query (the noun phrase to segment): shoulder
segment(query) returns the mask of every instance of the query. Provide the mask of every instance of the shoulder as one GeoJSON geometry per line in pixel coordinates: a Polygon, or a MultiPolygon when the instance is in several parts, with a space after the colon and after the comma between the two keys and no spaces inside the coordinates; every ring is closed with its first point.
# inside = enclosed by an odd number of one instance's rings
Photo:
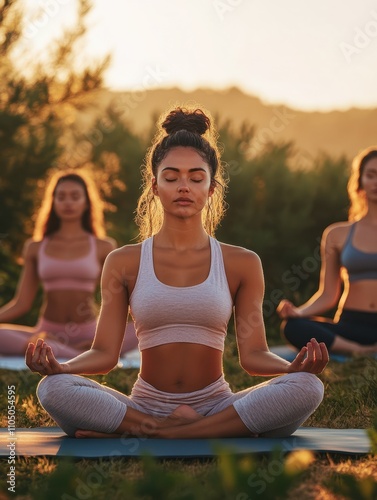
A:
{"type": "Polygon", "coordinates": [[[329,244],[334,245],[339,247],[343,246],[351,227],[355,222],[346,221],[344,222],[338,222],[330,225],[324,230],[323,235],[323,240],[329,244]]]}
{"type": "Polygon", "coordinates": [[[115,239],[109,237],[103,238],[101,238],[95,237],[97,248],[99,250],[102,252],[107,252],[108,253],[115,249],[117,246],[115,239]]]}
{"type": "Polygon", "coordinates": [[[224,243],[220,243],[224,258],[230,261],[236,261],[240,259],[243,262],[249,262],[260,263],[260,257],[253,251],[240,246],[232,245],[224,243]]]}
{"type": "Polygon", "coordinates": [[[344,221],[340,222],[337,222],[330,225],[324,230],[324,234],[343,234],[348,232],[351,227],[354,223],[353,221],[344,221]]]}
{"type": "Polygon", "coordinates": [[[242,294],[246,293],[248,298],[255,296],[259,297],[263,293],[264,287],[264,280],[262,264],[259,256],[254,251],[238,246],[220,243],[223,255],[224,265],[230,291],[234,300],[243,296],[242,294]]]}
{"type": "Polygon", "coordinates": [[[42,243],[42,241],[36,241],[30,238],[24,243],[22,254],[23,259],[32,258],[34,259],[37,258],[40,247],[42,243]]]}
{"type": "Polygon", "coordinates": [[[260,274],[262,271],[262,265],[260,257],[254,251],[238,246],[221,243],[220,244],[223,254],[224,264],[227,274],[238,276],[240,279],[252,274],[254,277],[256,273],[260,274]]]}
{"type": "Polygon", "coordinates": [[[117,269],[119,271],[125,271],[129,273],[139,266],[141,250],[141,243],[136,244],[132,244],[126,245],[111,251],[108,255],[106,259],[106,266],[117,269]]]}
{"type": "Polygon", "coordinates": [[[139,269],[141,250],[141,243],[137,244],[126,245],[110,252],[107,256],[104,265],[103,277],[106,284],[109,280],[119,282],[126,287],[129,291],[132,290],[137,278],[139,269]]]}

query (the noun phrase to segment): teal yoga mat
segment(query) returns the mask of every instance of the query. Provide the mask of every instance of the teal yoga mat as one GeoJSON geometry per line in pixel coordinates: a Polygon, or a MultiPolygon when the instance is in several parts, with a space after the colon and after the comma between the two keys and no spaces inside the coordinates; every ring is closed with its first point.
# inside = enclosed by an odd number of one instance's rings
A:
{"type": "Polygon", "coordinates": [[[370,442],[365,429],[299,428],[292,436],[284,438],[225,438],[213,440],[205,439],[180,439],[170,440],[146,438],[102,439],[80,439],[70,438],[58,427],[47,428],[17,429],[11,437],[7,429],[0,429],[0,456],[9,456],[14,453],[18,456],[65,456],[85,458],[114,457],[118,456],[129,457],[135,457],[147,454],[157,457],[172,458],[208,457],[215,456],[219,449],[227,449],[236,454],[267,453],[279,448],[285,452],[304,449],[319,452],[327,452],[351,454],[368,454],[371,450],[370,442]]]}

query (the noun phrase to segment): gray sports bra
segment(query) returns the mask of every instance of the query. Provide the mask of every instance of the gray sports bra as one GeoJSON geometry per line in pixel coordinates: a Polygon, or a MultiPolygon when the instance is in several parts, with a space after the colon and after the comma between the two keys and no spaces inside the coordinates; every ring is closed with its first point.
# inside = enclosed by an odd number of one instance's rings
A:
{"type": "Polygon", "coordinates": [[[140,351],[167,343],[184,342],[202,344],[223,351],[228,322],[232,313],[233,303],[226,276],[220,244],[216,239],[210,237],[211,263],[208,277],[200,284],[187,287],[178,287],[166,285],[159,281],[155,275],[153,263],[153,237],[143,240],[138,275],[134,289],[130,297],[130,311],[134,320],[140,351]]]}
{"type": "Polygon", "coordinates": [[[377,280],[377,253],[370,253],[359,250],[353,246],[352,241],[356,223],[353,223],[351,227],[341,253],[341,265],[347,269],[350,283],[361,280],[377,280]]]}

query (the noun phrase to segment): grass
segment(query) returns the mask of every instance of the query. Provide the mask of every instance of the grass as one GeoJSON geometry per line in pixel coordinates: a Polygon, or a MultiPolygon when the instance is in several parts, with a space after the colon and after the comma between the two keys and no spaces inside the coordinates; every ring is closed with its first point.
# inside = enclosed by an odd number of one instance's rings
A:
{"type": "MultiPolygon", "coordinates": [[[[340,454],[314,454],[302,451],[284,455],[278,450],[269,455],[262,455],[234,457],[223,449],[215,459],[197,460],[155,460],[150,457],[137,459],[117,458],[94,460],[73,460],[41,457],[19,458],[16,463],[16,493],[7,492],[6,476],[9,466],[6,459],[0,460],[0,500],[10,499],[35,500],[109,499],[178,500],[223,500],[276,499],[325,500],[360,499],[371,500],[377,498],[377,430],[371,432],[375,452],[367,456],[348,456],[340,454]]],[[[320,377],[325,386],[325,395],[323,403],[304,425],[320,427],[376,429],[377,383],[377,360],[364,357],[356,357],[345,363],[331,362],[320,377]]],[[[0,370],[0,408],[7,408],[7,386],[16,385],[17,427],[52,426],[56,425],[39,405],[34,392],[41,377],[32,373],[0,370]]],[[[227,341],[224,365],[225,375],[234,391],[258,383],[266,379],[257,377],[251,378],[238,367],[234,340],[227,341]]],[[[105,376],[92,377],[123,392],[129,393],[137,375],[137,370],[118,369],[105,376]]],[[[0,426],[7,427],[6,411],[0,411],[0,426]]]]}

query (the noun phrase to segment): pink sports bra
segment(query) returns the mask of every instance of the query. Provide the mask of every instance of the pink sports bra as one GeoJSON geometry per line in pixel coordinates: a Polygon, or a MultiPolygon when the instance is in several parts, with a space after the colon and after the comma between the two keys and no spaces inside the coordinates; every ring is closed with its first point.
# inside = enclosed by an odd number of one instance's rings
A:
{"type": "Polygon", "coordinates": [[[95,236],[89,235],[90,246],[90,250],[87,255],[74,259],[61,259],[50,256],[45,253],[45,248],[49,238],[48,237],[42,240],[39,250],[38,261],[38,274],[45,291],[58,290],[76,290],[94,292],[101,270],[96,251],[95,236]]]}

